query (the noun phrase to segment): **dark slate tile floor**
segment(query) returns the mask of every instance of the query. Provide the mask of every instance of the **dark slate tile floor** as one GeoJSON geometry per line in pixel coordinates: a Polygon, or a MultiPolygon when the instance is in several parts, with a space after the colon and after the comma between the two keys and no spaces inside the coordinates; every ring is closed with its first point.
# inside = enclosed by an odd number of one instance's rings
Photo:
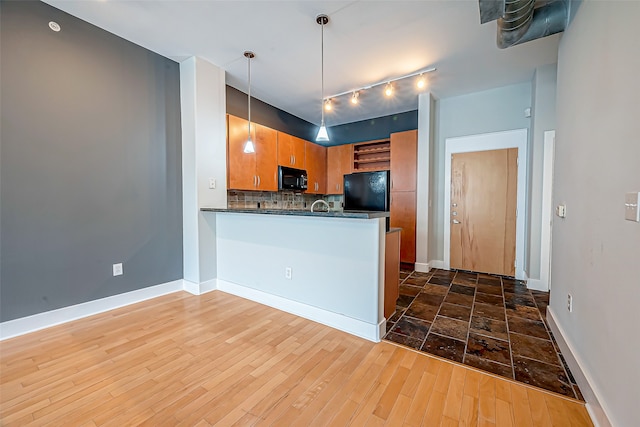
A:
{"type": "Polygon", "coordinates": [[[499,375],[580,400],[584,400],[580,391],[546,323],[545,316],[550,294],[527,289],[525,283],[512,278],[462,271],[433,270],[427,274],[403,269],[400,276],[400,296],[397,301],[396,311],[387,322],[387,332],[385,339],[499,375]]]}

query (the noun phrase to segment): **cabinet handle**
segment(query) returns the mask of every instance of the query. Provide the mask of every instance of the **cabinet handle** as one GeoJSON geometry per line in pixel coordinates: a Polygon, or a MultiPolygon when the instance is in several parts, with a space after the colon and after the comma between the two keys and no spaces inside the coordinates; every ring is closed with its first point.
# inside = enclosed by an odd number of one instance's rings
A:
{"type": "Polygon", "coordinates": [[[254,185],[254,187],[257,187],[257,177],[258,176],[254,175],[254,181],[253,179],[254,185]]]}
{"type": "Polygon", "coordinates": [[[293,155],[290,155],[290,165],[293,165],[293,155]]]}
{"type": "Polygon", "coordinates": [[[260,186],[261,182],[260,176],[257,176],[257,179],[258,187],[260,186]]]}

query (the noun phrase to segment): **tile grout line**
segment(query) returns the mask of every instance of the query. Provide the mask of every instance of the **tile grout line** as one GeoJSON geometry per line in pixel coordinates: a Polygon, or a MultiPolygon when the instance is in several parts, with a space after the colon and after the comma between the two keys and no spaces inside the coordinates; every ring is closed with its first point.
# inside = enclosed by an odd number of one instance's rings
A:
{"type": "Polygon", "coordinates": [[[507,331],[507,335],[509,346],[509,352],[511,363],[511,367],[513,379],[517,381],[515,374],[515,364],[513,358],[513,352],[511,338],[511,334],[508,317],[506,311],[506,299],[503,280],[502,278],[500,279],[501,285],[502,294],[503,302],[503,306],[505,317],[505,322],[507,331]]]}
{"type": "MultiPolygon", "coordinates": [[[[478,275],[476,272],[476,287],[474,287],[473,301],[472,302],[471,309],[467,326],[467,331],[464,350],[463,355],[462,362],[464,365],[466,357],[467,353],[466,353],[468,346],[470,334],[471,321],[472,321],[476,295],[477,291],[477,285],[478,275]]],[[[457,278],[458,273],[456,273],[456,274],[453,279],[454,281],[456,276],[457,278]]]]}

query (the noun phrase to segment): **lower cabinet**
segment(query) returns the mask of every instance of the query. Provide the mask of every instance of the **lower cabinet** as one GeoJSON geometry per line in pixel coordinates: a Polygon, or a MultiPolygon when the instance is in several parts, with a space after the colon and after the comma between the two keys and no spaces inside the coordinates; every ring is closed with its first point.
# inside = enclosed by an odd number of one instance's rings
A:
{"type": "Polygon", "coordinates": [[[396,309],[396,303],[399,296],[400,268],[400,259],[401,231],[398,229],[392,229],[385,235],[385,276],[384,299],[384,315],[386,319],[389,319],[396,309]]]}
{"type": "Polygon", "coordinates": [[[391,191],[390,226],[397,227],[402,229],[401,235],[400,262],[414,264],[416,260],[416,191],[391,191]]]}

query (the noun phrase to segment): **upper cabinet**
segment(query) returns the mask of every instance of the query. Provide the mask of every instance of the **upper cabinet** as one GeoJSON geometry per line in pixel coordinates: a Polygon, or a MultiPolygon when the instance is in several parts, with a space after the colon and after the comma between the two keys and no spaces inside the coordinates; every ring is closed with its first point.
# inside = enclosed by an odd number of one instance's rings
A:
{"type": "Polygon", "coordinates": [[[344,175],[352,172],[351,166],[353,157],[351,144],[344,145],[327,147],[327,190],[325,194],[343,194],[343,187],[344,175]]]}
{"type": "Polygon", "coordinates": [[[417,163],[417,130],[409,130],[411,131],[400,132],[391,134],[390,139],[391,146],[390,155],[391,187],[391,191],[416,191],[417,163]]]}
{"type": "Polygon", "coordinates": [[[228,114],[227,119],[228,153],[228,188],[235,190],[246,190],[277,191],[277,131],[261,125],[251,123],[251,134],[255,149],[255,153],[244,153],[244,146],[248,137],[248,121],[228,114]]]}
{"type": "Polygon", "coordinates": [[[308,194],[326,194],[326,180],[327,158],[327,149],[323,146],[307,141],[305,141],[306,146],[305,151],[305,161],[308,178],[308,188],[306,192],[308,194]]]}
{"type": "Polygon", "coordinates": [[[305,143],[306,141],[288,134],[281,132],[277,132],[277,163],[280,165],[298,169],[305,169],[305,143]]]}

